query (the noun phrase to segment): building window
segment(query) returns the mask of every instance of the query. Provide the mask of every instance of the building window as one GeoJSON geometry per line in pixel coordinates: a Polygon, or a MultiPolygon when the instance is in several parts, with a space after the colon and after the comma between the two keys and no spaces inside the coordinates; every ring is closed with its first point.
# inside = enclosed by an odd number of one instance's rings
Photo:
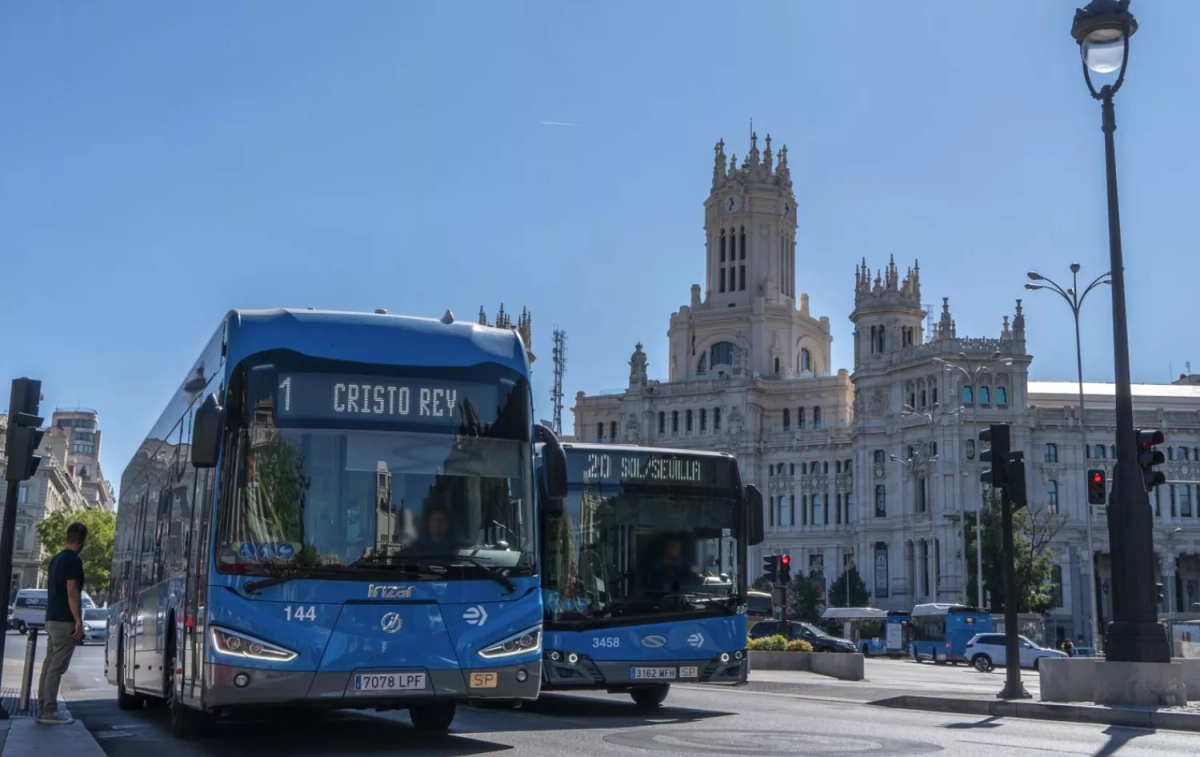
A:
{"type": "Polygon", "coordinates": [[[1064,597],[1062,568],[1058,565],[1053,565],[1051,571],[1051,576],[1050,583],[1052,607],[1059,608],[1064,607],[1064,597]]]}
{"type": "Polygon", "coordinates": [[[719,342],[713,345],[710,350],[710,363],[711,367],[716,368],[717,366],[726,365],[732,366],[733,362],[734,346],[732,342],[719,342]]]}
{"type": "Polygon", "coordinates": [[[746,286],[746,266],[743,264],[741,264],[738,269],[739,277],[739,290],[745,290],[746,286]]]}
{"type": "Polygon", "coordinates": [[[719,292],[722,293],[726,292],[726,268],[722,266],[719,272],[719,292]]]}
{"type": "Polygon", "coordinates": [[[799,369],[802,371],[811,371],[812,367],[811,354],[807,348],[803,348],[800,350],[799,363],[799,369]]]}
{"type": "Polygon", "coordinates": [[[713,427],[714,431],[719,431],[721,428],[721,408],[713,408],[713,427]]]}
{"type": "Polygon", "coordinates": [[[802,430],[806,428],[806,414],[805,409],[802,407],[797,409],[797,428],[802,430]]]}
{"type": "Polygon", "coordinates": [[[697,375],[703,375],[707,373],[708,363],[708,354],[706,352],[701,354],[697,367],[697,375]]]}
{"type": "Polygon", "coordinates": [[[1088,457],[1095,459],[1105,459],[1106,455],[1106,451],[1104,445],[1094,445],[1092,449],[1092,453],[1088,457]]]}
{"type": "Polygon", "coordinates": [[[923,513],[927,511],[927,497],[928,493],[927,486],[927,479],[923,476],[918,478],[918,512],[923,513]]]}
{"type": "Polygon", "coordinates": [[[848,525],[854,522],[853,494],[848,492],[845,496],[845,521],[848,525]]]}
{"type": "Polygon", "coordinates": [[[886,485],[880,484],[875,487],[875,517],[886,517],[887,513],[886,500],[886,485]]]}
{"type": "Polygon", "coordinates": [[[678,434],[679,430],[679,412],[676,410],[672,412],[672,433],[678,434]]]}
{"type": "Polygon", "coordinates": [[[25,544],[24,546],[27,526],[23,524],[18,524],[15,531],[13,547],[15,552],[22,552],[26,551],[25,544]]]}
{"type": "Polygon", "coordinates": [[[610,423],[610,440],[614,442],[618,440],[618,424],[615,420],[610,423]]]}
{"type": "Polygon", "coordinates": [[[979,400],[980,404],[990,404],[990,390],[988,386],[981,386],[979,389],[979,400]]]}
{"type": "Polygon", "coordinates": [[[786,408],[782,410],[782,420],[783,428],[785,431],[790,429],[790,409],[786,408]]]}
{"type": "Polygon", "coordinates": [[[707,431],[707,409],[702,407],[699,411],[699,427],[701,432],[707,431]]]}
{"type": "Polygon", "coordinates": [[[999,405],[1008,405],[1007,391],[1005,387],[1001,386],[996,388],[996,403],[999,405]]]}
{"type": "Polygon", "coordinates": [[[665,412],[661,411],[658,414],[658,430],[660,434],[665,434],[666,430],[666,417],[665,412]]]}
{"type": "Polygon", "coordinates": [[[885,450],[878,449],[873,452],[873,458],[874,464],[879,465],[884,465],[886,462],[886,454],[885,450]]]}
{"type": "Polygon", "coordinates": [[[818,407],[813,407],[813,428],[818,429],[823,427],[822,408],[818,407]]]}
{"type": "Polygon", "coordinates": [[[969,439],[965,441],[966,455],[967,460],[974,460],[976,451],[975,447],[976,443],[974,439],[969,439]]]}
{"type": "Polygon", "coordinates": [[[25,504],[28,500],[28,487],[24,485],[20,485],[18,489],[18,504],[25,504]]]}
{"type": "Polygon", "coordinates": [[[597,425],[597,440],[603,441],[605,437],[604,431],[605,431],[604,423],[600,421],[597,425]]]}
{"type": "Polygon", "coordinates": [[[693,432],[693,411],[689,409],[685,411],[685,426],[687,434],[693,432]]]}
{"type": "Polygon", "coordinates": [[[964,403],[970,404],[974,402],[974,397],[972,387],[963,385],[961,395],[961,401],[964,403]]]}
{"type": "Polygon", "coordinates": [[[1045,445],[1044,458],[1044,463],[1058,463],[1058,454],[1057,445],[1053,443],[1048,443],[1045,445]]]}
{"type": "Polygon", "coordinates": [[[1057,514],[1059,506],[1058,495],[1058,482],[1054,479],[1047,482],[1046,496],[1047,498],[1047,508],[1051,514],[1057,514]]]}

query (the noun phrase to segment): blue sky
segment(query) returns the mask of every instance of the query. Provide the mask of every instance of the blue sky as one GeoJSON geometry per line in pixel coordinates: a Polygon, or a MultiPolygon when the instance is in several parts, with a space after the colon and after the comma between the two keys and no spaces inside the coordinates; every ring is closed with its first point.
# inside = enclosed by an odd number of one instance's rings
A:
{"type": "MultiPolygon", "coordinates": [[[[42,378],[48,407],[86,405],[101,411],[106,469],[113,482],[225,312],[234,307],[305,306],[474,317],[480,305],[534,312],[538,412],[549,418],[550,332],[558,324],[570,334],[566,394],[624,386],[634,343],[646,344],[652,375],[665,379],[667,318],[703,279],[702,203],[710,185],[714,141],[744,156],[750,126],[788,147],[800,215],[796,288],[834,325],[834,365],[850,367],[853,271],[862,256],[874,267],[920,259],[925,302],[949,296],[960,335],[995,336],[1017,297],[1024,297],[1035,378],[1074,378],[1073,340],[1067,307],[1051,294],[1022,291],[1026,269],[1064,275],[1074,259],[1094,276],[1108,268],[1100,107],[1087,96],[1069,27],[1077,2],[1043,0],[998,4],[984,0],[797,2],[328,2],[280,0],[229,4],[59,2],[8,4],[0,14],[0,91],[6,94],[0,129],[0,240],[8,286],[0,299],[0,377],[42,378]]],[[[1134,381],[1164,382],[1199,355],[1195,327],[1197,174],[1195,29],[1200,28],[1200,2],[1133,2],[1141,25],[1116,111],[1134,381]]],[[[1084,325],[1086,378],[1112,380],[1108,289],[1089,301],[1084,325]]]]}

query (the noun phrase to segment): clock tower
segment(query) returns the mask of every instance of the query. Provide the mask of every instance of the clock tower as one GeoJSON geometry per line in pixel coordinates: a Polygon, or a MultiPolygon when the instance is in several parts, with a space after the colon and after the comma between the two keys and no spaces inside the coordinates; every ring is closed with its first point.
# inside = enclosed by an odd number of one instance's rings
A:
{"type": "Polygon", "coordinates": [[[765,150],[760,153],[756,134],[752,134],[749,152],[739,167],[735,154],[726,158],[723,140],[716,144],[713,179],[710,194],[705,203],[706,265],[705,304],[718,307],[747,307],[760,297],[768,304],[795,304],[795,262],[796,208],[785,146],[780,148],[777,160],[772,151],[770,135],[765,138],[765,150]]]}

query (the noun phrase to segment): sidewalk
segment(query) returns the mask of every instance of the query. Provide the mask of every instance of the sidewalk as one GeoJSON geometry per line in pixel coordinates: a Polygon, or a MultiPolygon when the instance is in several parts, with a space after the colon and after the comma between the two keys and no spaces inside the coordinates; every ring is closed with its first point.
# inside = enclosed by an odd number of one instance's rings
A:
{"type": "MultiPolygon", "coordinates": [[[[0,722],[0,754],[4,757],[44,757],[48,755],[69,755],[73,757],[105,757],[105,752],[80,720],[65,726],[40,725],[36,722],[37,708],[37,688],[44,648],[40,637],[34,671],[29,710],[19,711],[19,695],[22,678],[25,643],[25,637],[11,636],[6,641],[6,645],[14,645],[22,651],[19,659],[5,659],[3,670],[3,705],[9,716],[9,720],[0,722]]],[[[59,708],[70,713],[67,691],[60,694],[59,708]]]]}
{"type": "Polygon", "coordinates": [[[1005,677],[988,675],[953,683],[913,681],[907,682],[890,677],[858,682],[841,681],[805,672],[777,671],[752,671],[747,690],[809,699],[871,705],[891,708],[953,713],[991,717],[1007,717],[1200,732],[1200,702],[1174,707],[1113,707],[1084,703],[1054,703],[1037,701],[1039,688],[1036,675],[1023,675],[1025,687],[1035,698],[1028,700],[1007,701],[996,698],[1005,677]]]}

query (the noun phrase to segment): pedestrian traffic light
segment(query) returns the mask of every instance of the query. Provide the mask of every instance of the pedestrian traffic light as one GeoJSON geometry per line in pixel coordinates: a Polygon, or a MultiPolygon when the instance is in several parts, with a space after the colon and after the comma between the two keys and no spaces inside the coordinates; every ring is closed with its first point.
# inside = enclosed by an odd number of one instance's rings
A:
{"type": "Polygon", "coordinates": [[[777,583],[779,563],[779,556],[775,555],[768,555],[763,558],[763,572],[764,578],[773,584],[777,583]]]}
{"type": "Polygon", "coordinates": [[[13,379],[10,400],[10,414],[6,440],[8,462],[5,476],[9,482],[28,480],[34,476],[42,460],[36,453],[45,432],[40,429],[44,419],[37,415],[41,398],[41,381],[25,378],[13,379]]]}
{"type": "Polygon", "coordinates": [[[790,555],[785,554],[779,557],[779,582],[786,585],[791,581],[790,555]]]}
{"type": "Polygon", "coordinates": [[[1163,583],[1159,582],[1155,584],[1157,599],[1161,606],[1164,602],[1163,583]]]}
{"type": "Polygon", "coordinates": [[[1106,504],[1107,490],[1106,472],[1101,469],[1091,469],[1087,471],[1087,497],[1089,505],[1102,505],[1106,504]]]}
{"type": "Polygon", "coordinates": [[[1008,486],[1007,465],[1010,455],[1010,430],[1007,424],[991,424],[988,429],[981,430],[978,437],[981,444],[989,447],[979,453],[979,460],[986,463],[990,463],[990,469],[983,471],[980,475],[980,481],[997,489],[1004,489],[1008,486]]]}
{"type": "Polygon", "coordinates": [[[1141,468],[1144,485],[1148,492],[1153,490],[1157,486],[1166,483],[1166,476],[1160,471],[1154,470],[1154,466],[1161,465],[1166,461],[1162,452],[1155,449],[1156,445],[1162,444],[1166,439],[1160,430],[1137,430],[1138,462],[1141,468]]]}

